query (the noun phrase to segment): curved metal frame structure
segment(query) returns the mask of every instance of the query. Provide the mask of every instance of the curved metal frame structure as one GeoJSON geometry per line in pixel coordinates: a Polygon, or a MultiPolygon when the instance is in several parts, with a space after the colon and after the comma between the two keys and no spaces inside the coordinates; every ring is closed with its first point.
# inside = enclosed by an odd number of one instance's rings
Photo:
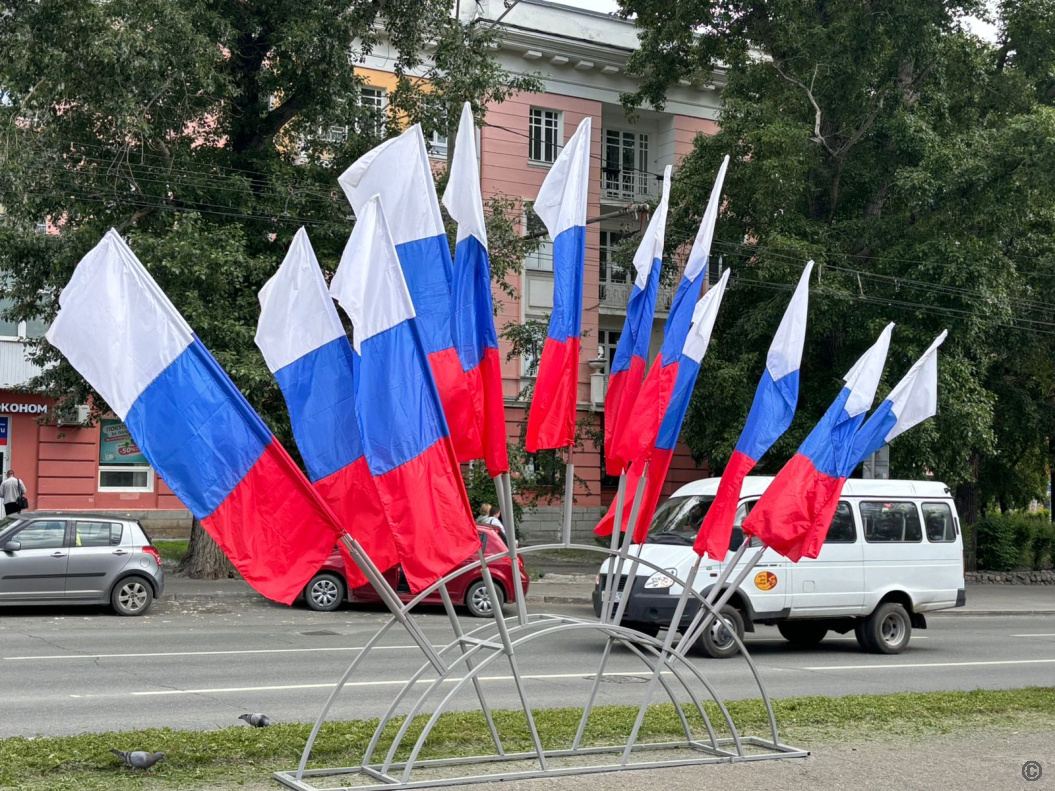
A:
{"type": "MultiPolygon", "coordinates": [[[[544,613],[527,615],[519,598],[515,617],[497,617],[465,634],[459,626],[446,590],[446,582],[482,566],[486,584],[493,586],[488,565],[499,559],[548,550],[573,548],[599,552],[621,562],[627,559],[626,551],[611,547],[570,543],[566,535],[564,543],[527,547],[476,560],[444,577],[394,612],[353,660],[330,695],[314,725],[296,770],[274,773],[279,782],[298,791],[377,788],[410,789],[489,781],[590,773],[628,769],[807,756],[808,752],[781,743],[772,704],[756,666],[738,635],[731,634],[758,687],[769,723],[769,738],[741,735],[721,696],[686,654],[693,641],[684,638],[674,646],[672,632],[662,641],[615,622],[544,613]],[[359,766],[308,770],[307,765],[318,734],[332,707],[355,672],[394,625],[408,622],[410,610],[438,588],[452,622],[456,637],[424,662],[397,694],[378,724],[359,766]],[[535,725],[516,659],[516,650],[559,633],[597,631],[607,638],[605,651],[575,738],[569,749],[544,749],[535,725]],[[480,674],[504,656],[508,661],[535,747],[531,752],[506,753],[482,694],[478,697],[497,751],[490,755],[420,760],[422,749],[439,718],[470,683],[479,690],[480,674]],[[581,742],[612,644],[624,645],[651,675],[645,700],[641,703],[635,727],[623,745],[583,747],[581,742]],[[676,709],[685,740],[660,744],[637,743],[637,732],[656,683],[676,709]],[[437,673],[411,705],[382,760],[373,760],[385,733],[397,718],[399,709],[431,670],[437,673]],[[452,767],[503,764],[530,761],[534,767],[479,774],[460,774],[452,767]],[[729,737],[718,737],[699,690],[716,704],[729,737]],[[707,735],[702,741],[694,736],[683,706],[683,699],[701,720],[707,735]],[[412,745],[405,739],[414,721],[427,712],[429,719],[412,745]],[[631,762],[631,756],[659,751],[675,751],[679,754],[631,762]],[[359,780],[351,785],[332,785],[332,779],[355,775],[359,780]],[[416,780],[414,773],[419,768],[431,776],[416,780]],[[407,760],[396,761],[398,753],[409,748],[407,760]],[[452,686],[442,697],[436,694],[444,685],[452,686]]],[[[724,600],[712,601],[692,589],[690,580],[675,579],[686,592],[682,599],[695,598],[698,610],[686,638],[717,617],[724,600]]],[[[633,566],[642,565],[657,571],[667,571],[648,560],[635,557],[633,566]]]]}

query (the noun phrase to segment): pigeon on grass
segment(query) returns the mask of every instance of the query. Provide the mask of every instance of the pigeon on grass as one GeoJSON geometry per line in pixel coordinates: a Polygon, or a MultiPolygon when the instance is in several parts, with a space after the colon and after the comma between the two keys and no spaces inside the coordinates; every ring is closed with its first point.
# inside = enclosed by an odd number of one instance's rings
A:
{"type": "Polygon", "coordinates": [[[258,728],[268,727],[270,724],[270,720],[267,715],[260,713],[247,713],[239,716],[239,719],[244,721],[251,726],[258,728]]]}
{"type": "Polygon", "coordinates": [[[116,756],[135,772],[139,768],[150,774],[149,769],[166,756],[161,752],[133,751],[123,751],[112,748],[109,752],[116,756]]]}

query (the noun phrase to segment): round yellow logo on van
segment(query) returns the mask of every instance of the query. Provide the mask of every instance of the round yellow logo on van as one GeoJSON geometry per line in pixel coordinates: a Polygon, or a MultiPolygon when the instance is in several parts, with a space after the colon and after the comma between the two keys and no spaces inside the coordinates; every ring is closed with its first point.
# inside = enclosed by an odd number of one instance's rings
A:
{"type": "Polygon", "coordinates": [[[768,571],[757,574],[754,579],[754,583],[757,588],[764,591],[770,590],[776,587],[778,583],[778,579],[776,575],[768,571]]]}

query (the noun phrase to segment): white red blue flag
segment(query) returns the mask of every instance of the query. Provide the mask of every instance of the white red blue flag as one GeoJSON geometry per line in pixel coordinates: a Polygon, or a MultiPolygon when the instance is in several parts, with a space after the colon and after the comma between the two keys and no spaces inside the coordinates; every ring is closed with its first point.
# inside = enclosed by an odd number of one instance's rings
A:
{"type": "Polygon", "coordinates": [[[368,200],[379,194],[386,209],[403,274],[416,311],[415,322],[429,359],[458,459],[468,461],[484,457],[481,436],[470,387],[454,344],[451,323],[451,296],[452,262],[421,126],[414,125],[403,133],[382,143],[355,162],[338,179],[357,216],[368,200]]]}
{"type": "Polygon", "coordinates": [[[330,554],[342,531],[338,520],[116,231],[112,230],[81,260],[59,299],[61,309],[46,336],[123,421],[149,463],[209,533],[249,584],[269,598],[290,604],[330,554]]]}
{"type": "MultiPolygon", "coordinates": [[[[673,363],[675,383],[648,462],[646,482],[633,533],[633,543],[644,543],[659,500],[702,362],[708,348],[712,332],[725,291],[729,275],[728,268],[719,281],[696,305],[677,362],[673,363]]],[[[632,463],[627,474],[627,490],[635,491],[646,463],[639,460],[632,463]]],[[[595,529],[596,535],[610,535],[614,527],[614,503],[595,529]]],[[[631,509],[625,509],[621,531],[627,529],[631,509]]]]}
{"type": "Polygon", "coordinates": [[[415,309],[383,211],[381,198],[375,195],[357,208],[357,220],[338,269],[331,282],[330,292],[349,316],[353,329],[354,404],[366,459],[393,528],[402,568],[412,591],[419,592],[479,550],[479,538],[418,323],[414,321],[415,309]]]}
{"type": "Polygon", "coordinates": [[[658,292],[667,218],[672,167],[668,165],[664,172],[661,198],[651,218],[633,259],[635,278],[628,302],[626,319],[611,363],[605,400],[604,425],[604,443],[608,475],[621,475],[628,462],[616,453],[616,438],[625,433],[632,409],[640,391],[645,374],[658,292]]]}
{"type": "MultiPolygon", "coordinates": [[[[280,268],[259,292],[261,312],[255,339],[285,398],[295,439],[313,485],[330,506],[343,525],[382,571],[395,565],[399,559],[385,510],[373,481],[366,459],[355,413],[352,350],[305,230],[299,229],[280,268]]],[[[353,588],[367,583],[366,577],[353,566],[347,569],[353,588]]]]}
{"type": "Polygon", "coordinates": [[[531,454],[540,449],[566,447],[574,444],[583,300],[586,220],[592,126],[590,117],[586,117],[558,156],[542,184],[533,209],[546,226],[553,241],[553,269],[554,275],[553,308],[538,370],[526,431],[526,448],[531,454]]]}
{"type": "Polygon", "coordinates": [[[715,226],[721,201],[721,190],[729,161],[726,155],[720,167],[701,223],[673,301],[664,329],[664,338],[659,354],[653,363],[636,399],[624,431],[615,438],[614,453],[626,463],[647,459],[654,445],[659,428],[668,407],[677,375],[677,363],[692,323],[693,312],[706,276],[715,226]]]}
{"type": "Polygon", "coordinates": [[[451,309],[451,323],[454,345],[472,394],[474,411],[479,418],[482,443],[482,456],[492,477],[509,470],[500,358],[495,325],[487,238],[480,183],[474,122],[470,103],[464,103],[448,183],[441,201],[458,225],[454,262],[451,309]]]}
{"type": "Polygon", "coordinates": [[[838,503],[843,485],[853,467],[851,463],[855,438],[873,402],[882,373],[894,324],[891,323],[883,330],[875,344],[860,358],[845,378],[845,386],[794,456],[777,475],[743,523],[744,532],[758,537],[765,544],[793,561],[806,557],[817,557],[838,503]]]}
{"type": "Polygon", "coordinates": [[[943,331],[932,343],[885,399],[868,418],[856,436],[851,456],[851,469],[890,442],[897,436],[936,414],[938,380],[937,351],[947,336],[947,331],[943,331]]]}
{"type": "Polygon", "coordinates": [[[705,554],[718,561],[724,560],[730,542],[743,481],[758,461],[791,425],[796,409],[799,390],[799,373],[806,331],[810,277],[814,262],[808,261],[771,344],[767,357],[766,366],[758,386],[745,426],[723,473],[716,495],[705,516],[693,548],[701,557],[705,554]]]}

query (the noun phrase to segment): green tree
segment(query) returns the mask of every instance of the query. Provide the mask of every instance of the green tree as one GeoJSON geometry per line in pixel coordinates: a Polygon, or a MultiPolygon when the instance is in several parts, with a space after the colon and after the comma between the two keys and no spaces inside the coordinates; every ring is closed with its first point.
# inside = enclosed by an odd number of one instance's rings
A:
{"type": "MultiPolygon", "coordinates": [[[[434,129],[445,122],[447,103],[498,101],[533,82],[504,73],[490,58],[489,29],[452,20],[450,0],[394,0],[384,3],[345,0],[241,2],[237,0],[53,0],[9,0],[0,11],[0,89],[0,265],[11,318],[50,318],[56,309],[55,297],[81,258],[111,226],[122,232],[173,302],[287,447],[293,448],[283,399],[252,341],[258,314],[256,292],[277,266],[298,226],[306,226],[324,268],[332,271],[352,225],[351,211],[335,179],[348,164],[411,119],[434,129]],[[400,88],[391,94],[391,112],[381,114],[359,98],[363,80],[357,70],[365,55],[389,46],[400,88]],[[36,232],[38,224],[48,220],[61,231],[53,235],[36,232]],[[424,72],[432,83],[407,76],[424,72]]],[[[46,370],[32,386],[48,395],[107,407],[49,345],[41,342],[32,352],[46,370]]]]}
{"type": "Polygon", "coordinates": [[[841,0],[720,3],[708,1],[621,0],[622,12],[636,16],[642,44],[630,65],[643,78],[637,91],[623,98],[628,108],[662,105],[669,86],[683,79],[724,83],[720,134],[698,140],[674,182],[669,243],[672,248],[692,237],[722,154],[732,156],[712,260],[731,267],[734,275],[685,427],[693,453],[723,463],[743,424],[773,331],[804,262],[816,259],[799,410],[790,432],[763,461],[761,472],[773,473],[788,458],[839,390],[841,377],[889,319],[898,322],[880,398],[942,327],[951,330],[940,356],[939,416],[892,445],[892,464],[895,475],[933,474],[956,486],[965,518],[972,521],[988,498],[1007,496],[1017,503],[1037,495],[1052,425],[1050,370],[1055,310],[1048,296],[1055,276],[1055,109],[1055,9],[1043,0],[1004,3],[999,10],[999,41],[985,42],[965,30],[964,15],[985,11],[974,1],[896,0],[886,3],[841,0]]]}

